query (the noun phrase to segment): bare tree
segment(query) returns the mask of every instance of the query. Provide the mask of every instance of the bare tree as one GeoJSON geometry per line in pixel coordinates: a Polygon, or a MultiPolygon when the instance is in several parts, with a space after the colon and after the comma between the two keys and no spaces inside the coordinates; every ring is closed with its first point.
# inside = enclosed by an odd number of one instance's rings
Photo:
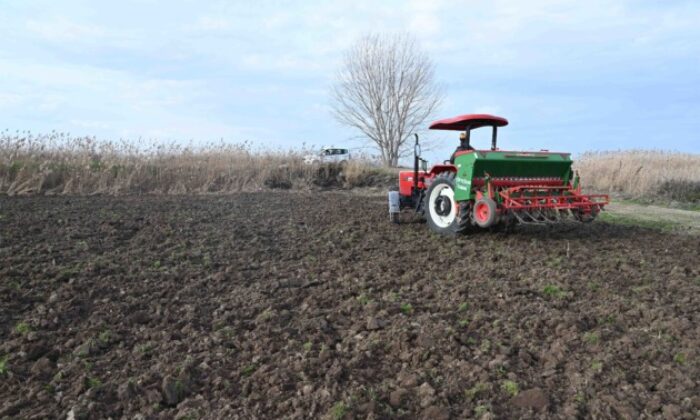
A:
{"type": "Polygon", "coordinates": [[[334,86],[332,90],[334,117],[341,123],[357,129],[379,148],[384,165],[397,166],[399,157],[407,150],[407,141],[411,134],[421,127],[441,103],[443,96],[441,90],[434,80],[434,65],[426,53],[419,49],[414,38],[408,35],[380,35],[372,34],[362,38],[346,52],[334,86]]]}

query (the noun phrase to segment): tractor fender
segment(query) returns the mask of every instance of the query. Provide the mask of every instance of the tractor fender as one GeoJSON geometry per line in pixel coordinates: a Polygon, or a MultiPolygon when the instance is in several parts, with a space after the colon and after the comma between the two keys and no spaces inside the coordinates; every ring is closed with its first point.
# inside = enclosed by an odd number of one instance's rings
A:
{"type": "Polygon", "coordinates": [[[457,168],[455,165],[449,164],[439,164],[432,166],[428,174],[431,178],[436,176],[442,173],[447,171],[455,173],[457,172],[457,168]]]}
{"type": "Polygon", "coordinates": [[[424,181],[424,185],[426,189],[429,188],[435,178],[441,174],[450,173],[450,172],[456,175],[457,171],[456,165],[448,164],[439,164],[431,167],[430,171],[425,174],[424,181]]]}

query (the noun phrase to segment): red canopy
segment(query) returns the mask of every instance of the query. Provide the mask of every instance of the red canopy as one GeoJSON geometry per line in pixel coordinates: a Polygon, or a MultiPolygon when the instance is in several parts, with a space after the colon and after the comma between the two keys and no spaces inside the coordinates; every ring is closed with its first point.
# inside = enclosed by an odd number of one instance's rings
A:
{"type": "Polygon", "coordinates": [[[508,121],[504,118],[487,114],[466,114],[451,118],[439,120],[432,123],[429,127],[431,129],[464,131],[468,129],[474,129],[485,126],[492,126],[501,127],[507,125],[508,121]]]}

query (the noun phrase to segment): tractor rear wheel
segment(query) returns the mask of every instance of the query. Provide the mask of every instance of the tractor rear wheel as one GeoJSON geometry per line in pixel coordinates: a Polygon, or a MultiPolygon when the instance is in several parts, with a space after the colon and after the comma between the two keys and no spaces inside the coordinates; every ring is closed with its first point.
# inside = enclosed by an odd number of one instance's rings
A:
{"type": "Polygon", "coordinates": [[[487,228],[492,226],[496,223],[497,217],[497,206],[494,200],[488,197],[483,197],[474,203],[474,210],[473,219],[478,226],[482,228],[487,228]]]}
{"type": "Polygon", "coordinates": [[[464,228],[458,215],[458,206],[454,199],[455,181],[455,176],[453,172],[445,172],[435,177],[435,178],[426,192],[423,206],[427,222],[430,228],[437,233],[451,236],[461,232],[464,228]]]}

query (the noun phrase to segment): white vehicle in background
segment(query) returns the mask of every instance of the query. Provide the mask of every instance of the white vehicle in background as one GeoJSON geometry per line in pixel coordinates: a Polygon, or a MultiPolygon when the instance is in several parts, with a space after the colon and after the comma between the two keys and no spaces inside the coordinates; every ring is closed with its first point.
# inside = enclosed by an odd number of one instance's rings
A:
{"type": "Polygon", "coordinates": [[[309,154],[304,157],[304,161],[306,164],[323,163],[334,163],[343,164],[350,160],[351,156],[348,149],[331,147],[325,147],[317,154],[309,154]]]}

